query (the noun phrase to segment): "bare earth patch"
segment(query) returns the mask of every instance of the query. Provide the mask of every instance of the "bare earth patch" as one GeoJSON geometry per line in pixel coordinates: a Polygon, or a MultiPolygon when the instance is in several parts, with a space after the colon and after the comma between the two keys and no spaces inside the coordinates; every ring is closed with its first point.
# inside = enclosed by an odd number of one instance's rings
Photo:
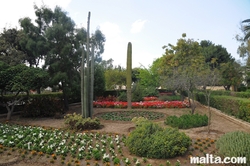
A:
{"type": "MultiPolygon", "coordinates": [[[[226,116],[215,110],[212,110],[211,132],[209,134],[207,131],[207,127],[202,127],[189,129],[185,130],[181,130],[191,137],[193,140],[200,139],[216,139],[225,133],[235,131],[241,131],[250,132],[250,124],[242,122],[233,118],[229,118],[226,116]]],[[[64,119],[44,118],[24,118],[18,115],[14,115],[9,123],[13,123],[25,125],[42,126],[56,128],[65,128],[64,119]]],[[[41,158],[35,161],[31,160],[22,160],[20,156],[11,155],[9,156],[4,155],[0,155],[0,165],[26,166],[43,165],[53,166],[62,164],[56,163],[51,164],[46,157],[41,158]],[[9,164],[5,163],[8,159],[9,164]]],[[[107,133],[112,133],[123,134],[128,135],[130,131],[134,129],[135,126],[132,122],[116,121],[101,120],[101,123],[104,127],[98,130],[92,130],[95,131],[107,133]]],[[[161,112],[166,115],[162,118],[154,121],[165,127],[164,122],[165,117],[171,115],[175,115],[179,116],[188,113],[189,109],[142,109],[140,110],[147,111],[161,112]]],[[[124,109],[94,108],[94,116],[98,114],[104,112],[123,111],[126,109],[124,109]]],[[[190,165],[187,160],[188,154],[186,156],[169,159],[173,164],[177,159],[181,161],[182,165],[190,165]]],[[[166,160],[148,159],[148,163],[157,166],[161,164],[165,165],[166,160]]],[[[70,110],[66,113],[80,113],[81,107],[80,105],[75,105],[70,107],[70,110]]],[[[204,106],[197,104],[196,112],[203,114],[207,114],[208,110],[204,106]]],[[[128,150],[124,152],[124,156],[130,156],[135,157],[130,154],[128,150]]],[[[0,122],[5,122],[5,117],[1,117],[0,122]]],[[[135,109],[139,111],[140,109],[135,109]]]]}

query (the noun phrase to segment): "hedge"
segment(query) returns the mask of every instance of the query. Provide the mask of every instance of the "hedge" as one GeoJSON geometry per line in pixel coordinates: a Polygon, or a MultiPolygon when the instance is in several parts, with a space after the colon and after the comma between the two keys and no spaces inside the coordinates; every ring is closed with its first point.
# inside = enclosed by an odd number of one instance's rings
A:
{"type": "Polygon", "coordinates": [[[62,97],[62,93],[51,93],[47,94],[38,94],[30,95],[28,100],[26,102],[22,111],[22,115],[26,117],[46,117],[55,116],[57,113],[60,114],[64,113],[64,107],[62,97]]]}
{"type": "MultiPolygon", "coordinates": [[[[31,94],[30,93],[29,98],[26,98],[27,95],[23,94],[18,95],[18,98],[23,97],[25,98],[23,100],[24,104],[22,105],[17,105],[14,110],[15,112],[17,111],[21,111],[22,116],[29,117],[44,117],[55,116],[56,114],[60,114],[64,113],[64,108],[62,96],[62,93],[49,93],[47,94],[31,94]]],[[[13,95],[7,95],[3,97],[5,98],[0,97],[0,101],[8,101],[12,99],[13,97],[13,95]]],[[[3,109],[3,112],[1,109],[1,113],[7,113],[7,109],[3,109]]]]}
{"type": "MultiPolygon", "coordinates": [[[[210,98],[210,106],[219,110],[229,115],[231,115],[248,122],[250,122],[250,100],[245,98],[236,97],[230,96],[226,96],[220,95],[222,96],[215,95],[211,95],[210,98]]],[[[207,103],[206,101],[203,93],[197,93],[196,96],[196,100],[200,102],[202,104],[207,105],[207,103]]]]}
{"type": "Polygon", "coordinates": [[[250,98],[250,92],[248,91],[244,92],[240,92],[228,91],[212,91],[212,95],[216,95],[227,96],[231,96],[245,98],[250,98]]]}

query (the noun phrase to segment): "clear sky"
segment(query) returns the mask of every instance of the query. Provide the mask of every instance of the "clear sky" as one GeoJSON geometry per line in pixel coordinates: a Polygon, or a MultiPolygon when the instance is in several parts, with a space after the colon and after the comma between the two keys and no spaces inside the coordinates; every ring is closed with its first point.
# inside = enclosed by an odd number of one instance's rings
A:
{"type": "MultiPolygon", "coordinates": [[[[181,38],[182,33],[187,33],[187,38],[191,38],[197,41],[205,40],[209,40],[216,44],[221,45],[226,48],[229,53],[237,60],[241,58],[237,55],[237,48],[239,44],[235,39],[235,35],[241,33],[240,28],[240,22],[250,18],[250,0],[43,0],[45,4],[53,9],[56,5],[62,7],[75,22],[78,27],[84,26],[86,29],[88,11],[91,11],[90,32],[94,32],[98,27],[106,36],[105,50],[102,56],[105,60],[112,58],[114,61],[114,65],[126,66],[126,57],[127,43],[132,42],[133,52],[132,50],[133,67],[140,67],[141,64],[147,67],[157,58],[161,57],[164,52],[162,46],[169,43],[176,44],[177,39],[181,38]]],[[[0,0],[0,28],[8,27],[14,27],[18,26],[18,20],[23,17],[29,17],[34,20],[35,16],[33,7],[34,1],[39,7],[43,1],[41,0],[0,0]]]]}

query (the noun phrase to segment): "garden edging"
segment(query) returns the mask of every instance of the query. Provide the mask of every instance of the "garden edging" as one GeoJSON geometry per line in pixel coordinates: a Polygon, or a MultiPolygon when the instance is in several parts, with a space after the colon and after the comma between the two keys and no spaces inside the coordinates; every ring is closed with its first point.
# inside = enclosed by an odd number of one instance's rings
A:
{"type": "MultiPolygon", "coordinates": [[[[212,107],[210,107],[211,111],[212,111],[218,115],[221,116],[226,119],[230,121],[239,125],[244,126],[250,128],[250,123],[242,120],[241,119],[237,119],[236,117],[228,115],[222,112],[222,111],[212,107]]],[[[202,104],[198,102],[200,105],[208,109],[208,106],[204,105],[202,105],[202,104]]]]}

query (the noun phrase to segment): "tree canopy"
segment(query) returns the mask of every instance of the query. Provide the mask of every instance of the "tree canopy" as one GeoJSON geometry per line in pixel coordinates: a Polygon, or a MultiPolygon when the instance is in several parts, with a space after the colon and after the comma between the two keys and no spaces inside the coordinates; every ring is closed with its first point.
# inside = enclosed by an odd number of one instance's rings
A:
{"type": "Polygon", "coordinates": [[[8,110],[8,114],[7,119],[10,119],[11,113],[13,112],[15,105],[23,99],[17,96],[21,93],[19,92],[26,92],[28,96],[29,95],[29,91],[39,89],[47,86],[47,82],[49,79],[48,73],[40,68],[27,67],[26,65],[22,64],[21,64],[14,66],[7,65],[7,64],[1,61],[0,62],[0,88],[2,101],[1,102],[7,109],[8,110]],[[6,92],[14,94],[11,101],[5,99],[4,95],[6,92]]]}

